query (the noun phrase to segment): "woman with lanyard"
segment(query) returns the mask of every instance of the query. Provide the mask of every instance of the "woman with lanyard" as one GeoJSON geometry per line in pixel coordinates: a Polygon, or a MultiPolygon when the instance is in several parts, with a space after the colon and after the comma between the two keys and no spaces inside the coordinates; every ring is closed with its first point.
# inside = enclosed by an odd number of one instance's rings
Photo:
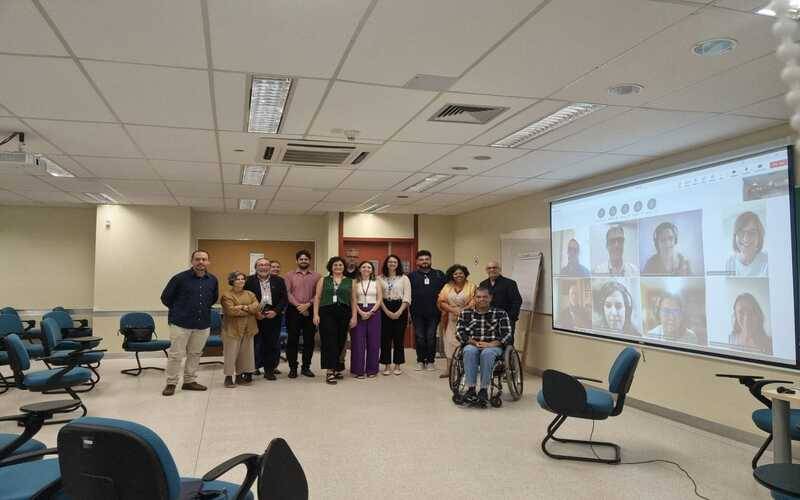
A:
{"type": "Polygon", "coordinates": [[[405,363],[404,348],[404,338],[408,320],[407,310],[411,302],[411,284],[409,278],[404,275],[398,255],[391,254],[385,259],[380,280],[380,288],[383,295],[381,325],[381,346],[380,363],[384,365],[383,375],[387,376],[393,373],[397,375],[402,374],[401,365],[405,363]],[[389,369],[393,359],[394,363],[394,370],[389,369]]]}
{"type": "Polygon", "coordinates": [[[379,370],[379,355],[381,339],[381,317],[379,312],[382,304],[382,291],[376,280],[374,265],[368,261],[364,261],[358,267],[358,274],[353,287],[353,300],[357,305],[358,322],[351,332],[351,363],[350,372],[358,379],[375,378],[379,370]]]}
{"type": "Polygon", "coordinates": [[[313,320],[314,324],[318,326],[321,340],[321,368],[327,370],[325,382],[334,386],[338,379],[342,379],[338,364],[340,353],[345,345],[348,330],[356,325],[356,308],[353,293],[352,279],[344,276],[345,264],[344,260],[337,255],[329,259],[326,267],[330,275],[320,279],[317,283],[313,306],[314,313],[313,320]]]}

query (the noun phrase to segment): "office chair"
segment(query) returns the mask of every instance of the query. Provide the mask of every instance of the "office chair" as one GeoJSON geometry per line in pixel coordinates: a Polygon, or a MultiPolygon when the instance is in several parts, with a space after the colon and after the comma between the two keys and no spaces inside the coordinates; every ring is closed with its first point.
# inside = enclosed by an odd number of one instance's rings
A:
{"type": "MultiPolygon", "coordinates": [[[[44,346],[40,343],[34,343],[30,341],[30,337],[24,329],[21,320],[16,316],[4,314],[0,316],[0,339],[10,334],[16,334],[22,341],[24,347],[31,358],[37,359],[44,356],[44,346]]],[[[37,337],[41,339],[41,333],[37,337]]]]}
{"type": "MultiPolygon", "coordinates": [[[[768,436],[751,461],[751,465],[754,470],[758,467],[758,462],[766,449],[767,449],[773,440],[772,429],[772,401],[768,398],[762,395],[761,392],[766,385],[775,384],[792,384],[793,382],[785,380],[765,380],[762,376],[750,375],[724,374],[716,374],[717,377],[736,379],[742,385],[748,388],[751,395],[766,407],[753,411],[751,417],[756,427],[765,432],[768,436]]],[[[790,409],[789,433],[792,440],[800,440],[800,409],[790,409]]]]}
{"type": "Polygon", "coordinates": [[[309,495],[307,480],[302,467],[286,441],[281,438],[275,438],[269,444],[264,454],[260,457],[257,490],[259,500],[307,500],[309,495]]]}
{"type": "Polygon", "coordinates": [[[36,337],[40,330],[35,328],[36,322],[35,320],[26,320],[22,321],[17,310],[7,306],[0,309],[0,316],[5,315],[9,315],[15,317],[20,320],[20,323],[26,323],[27,325],[23,330],[27,334],[32,337],[36,337]]]}
{"type": "MultiPolygon", "coordinates": [[[[0,461],[12,456],[46,450],[46,445],[32,438],[41,428],[46,420],[50,419],[57,413],[64,413],[76,410],[80,404],[77,400],[67,400],[51,401],[26,405],[20,408],[21,414],[0,417],[0,422],[7,421],[15,421],[25,429],[21,435],[0,433],[0,461]]],[[[38,460],[41,456],[32,456],[28,460],[38,460]]]]}
{"type": "MultiPolygon", "coordinates": [[[[205,344],[205,348],[222,348],[223,345],[221,337],[222,319],[219,311],[212,309],[211,312],[211,317],[210,334],[207,339],[205,344]]],[[[220,361],[205,361],[198,364],[203,365],[211,365],[215,364],[224,365],[224,362],[220,361]]]]}
{"type": "Polygon", "coordinates": [[[543,387],[536,399],[542,408],[557,415],[548,426],[546,435],[541,444],[542,451],[550,458],[616,464],[621,461],[621,451],[618,445],[608,442],[565,439],[554,435],[568,417],[596,420],[601,420],[618,415],[622,412],[627,394],[633,381],[633,377],[641,355],[634,347],[626,347],[617,357],[609,371],[609,383],[607,391],[582,384],[579,380],[585,380],[601,383],[601,380],[573,376],[554,370],[545,370],[543,374],[543,387]],[[558,454],[548,451],[547,444],[550,439],[562,443],[570,443],[611,448],[614,452],[614,459],[592,458],[558,454]]]}
{"type": "Polygon", "coordinates": [[[58,435],[58,451],[61,468],[62,493],[69,498],[95,500],[176,500],[193,498],[211,500],[235,499],[240,500],[253,498],[250,489],[258,474],[258,454],[243,454],[230,459],[211,470],[200,479],[180,477],[177,468],[167,447],[157,434],[148,428],[133,422],[106,418],[86,417],[77,419],[62,428],[58,435]],[[240,464],[247,467],[246,477],[241,484],[219,481],[218,478],[240,464]]]}
{"type": "MultiPolygon", "coordinates": [[[[69,363],[61,368],[36,371],[30,371],[30,358],[22,342],[16,334],[10,334],[3,338],[9,357],[10,364],[14,374],[15,386],[20,389],[41,393],[54,390],[63,390],[79,403],[78,407],[82,409],[82,415],[86,415],[87,409],[73,388],[89,383],[92,377],[92,372],[85,368],[79,367],[78,359],[83,350],[76,351],[68,356],[69,363]]],[[[64,423],[68,420],[49,421],[45,424],[64,423]]],[[[42,359],[50,361],[47,357],[42,359]]]]}
{"type": "MultiPolygon", "coordinates": [[[[46,318],[42,320],[43,342],[46,357],[42,359],[48,368],[55,366],[66,366],[74,362],[79,366],[89,369],[93,375],[88,388],[81,390],[75,390],[75,392],[88,392],[100,381],[100,375],[97,370],[104,355],[105,350],[93,350],[103,340],[98,337],[76,337],[66,342],[61,338],[62,330],[53,318],[46,318]]],[[[54,394],[63,393],[63,391],[48,391],[44,394],[54,394]]]]}
{"type": "Polygon", "coordinates": [[[126,352],[134,352],[138,368],[121,370],[121,373],[133,376],[138,376],[145,370],[153,370],[164,371],[164,368],[151,366],[143,367],[140,360],[139,352],[149,352],[162,351],[167,358],[167,349],[171,346],[170,341],[164,340],[153,339],[152,336],[157,336],[155,332],[155,324],[153,318],[149,314],[141,312],[131,312],[123,315],[120,319],[120,324],[118,333],[124,335],[124,340],[122,346],[126,352]]]}
{"type": "Polygon", "coordinates": [[[75,320],[64,310],[55,310],[46,313],[42,318],[42,321],[49,318],[55,319],[61,329],[62,337],[68,339],[78,337],[92,337],[92,329],[88,325],[88,320],[85,319],[75,320]]]}
{"type": "Polygon", "coordinates": [[[51,448],[13,455],[0,462],[0,498],[7,500],[50,500],[56,497],[60,482],[60,473],[59,460],[54,458],[50,459],[38,460],[44,456],[55,454],[58,450],[51,448]]]}

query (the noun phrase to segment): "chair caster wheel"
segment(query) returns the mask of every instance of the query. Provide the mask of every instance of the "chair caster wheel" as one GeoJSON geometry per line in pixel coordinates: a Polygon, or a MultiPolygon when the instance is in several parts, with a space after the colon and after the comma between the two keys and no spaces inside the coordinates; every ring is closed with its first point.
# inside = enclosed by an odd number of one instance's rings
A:
{"type": "Polygon", "coordinates": [[[492,407],[497,408],[501,407],[502,405],[502,401],[501,397],[497,396],[492,398],[491,397],[490,403],[492,407]]]}

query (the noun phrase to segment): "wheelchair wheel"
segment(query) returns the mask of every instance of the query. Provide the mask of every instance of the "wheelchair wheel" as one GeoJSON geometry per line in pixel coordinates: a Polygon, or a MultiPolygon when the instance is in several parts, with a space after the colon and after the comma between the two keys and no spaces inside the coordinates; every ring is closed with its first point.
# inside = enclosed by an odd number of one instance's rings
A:
{"type": "Polygon", "coordinates": [[[523,391],[523,371],[520,356],[513,346],[505,350],[505,375],[508,388],[513,400],[518,400],[521,398],[523,391]]]}
{"type": "Polygon", "coordinates": [[[493,396],[490,400],[491,407],[498,408],[502,406],[502,399],[499,395],[494,397],[493,396]]]}
{"type": "Polygon", "coordinates": [[[454,354],[452,360],[449,373],[449,385],[454,395],[463,395],[466,389],[465,384],[465,375],[463,363],[463,357],[461,352],[461,348],[458,348],[454,354]]]}

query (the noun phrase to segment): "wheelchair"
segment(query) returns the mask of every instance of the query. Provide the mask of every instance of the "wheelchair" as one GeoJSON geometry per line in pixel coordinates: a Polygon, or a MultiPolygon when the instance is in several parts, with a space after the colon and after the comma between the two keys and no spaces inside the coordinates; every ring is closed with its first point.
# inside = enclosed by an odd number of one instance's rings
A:
{"type": "MultiPolygon", "coordinates": [[[[503,382],[507,385],[509,393],[513,401],[519,400],[523,393],[523,372],[521,360],[519,355],[512,342],[505,346],[503,355],[497,358],[494,364],[491,384],[488,390],[489,402],[493,408],[498,408],[502,406],[503,382]]],[[[460,406],[469,403],[465,399],[465,394],[467,390],[466,377],[463,360],[463,344],[456,349],[450,366],[449,379],[450,388],[453,394],[452,399],[454,403],[460,406]]]]}

